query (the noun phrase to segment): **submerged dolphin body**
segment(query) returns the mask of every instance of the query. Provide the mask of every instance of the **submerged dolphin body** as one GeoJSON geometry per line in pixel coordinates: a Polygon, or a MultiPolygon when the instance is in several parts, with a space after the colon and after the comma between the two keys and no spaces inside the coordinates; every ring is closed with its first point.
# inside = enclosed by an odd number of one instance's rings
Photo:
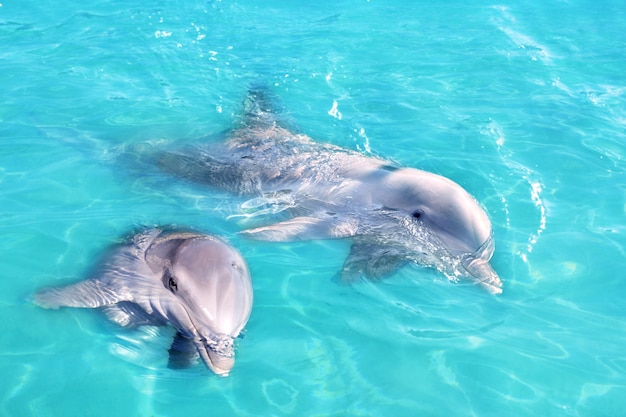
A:
{"type": "Polygon", "coordinates": [[[46,289],[35,294],[35,302],[45,308],[73,307],[92,308],[102,307],[109,318],[122,326],[157,325],[169,324],[176,328],[177,332],[170,350],[170,367],[188,366],[198,355],[211,370],[219,375],[226,376],[234,365],[234,352],[233,339],[239,335],[250,315],[253,298],[250,276],[245,261],[237,251],[217,238],[196,233],[178,232],[165,233],[155,228],[134,236],[130,243],[115,248],[105,260],[94,278],[63,287],[46,289]]]}
{"type": "Polygon", "coordinates": [[[224,142],[186,150],[163,152],[157,160],[163,170],[194,181],[205,183],[240,194],[255,196],[244,204],[244,208],[257,208],[259,213],[267,212],[288,214],[276,222],[241,232],[251,238],[272,241],[339,238],[353,238],[352,247],[341,273],[344,279],[351,280],[362,275],[375,278],[388,274],[409,261],[435,267],[452,279],[467,278],[494,294],[501,293],[502,282],[489,263],[494,247],[490,220],[476,200],[455,182],[435,174],[411,168],[403,168],[381,159],[370,157],[332,145],[313,142],[308,136],[291,132],[278,122],[267,89],[252,89],[244,103],[245,116],[242,125],[229,134],[224,142]]]}

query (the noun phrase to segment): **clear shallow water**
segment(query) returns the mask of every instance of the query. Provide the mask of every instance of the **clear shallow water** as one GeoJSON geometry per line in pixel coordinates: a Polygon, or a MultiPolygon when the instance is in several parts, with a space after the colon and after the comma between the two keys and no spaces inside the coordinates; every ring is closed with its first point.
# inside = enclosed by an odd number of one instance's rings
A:
{"type": "Polygon", "coordinates": [[[624,308],[626,141],[625,13],[621,2],[477,3],[377,2],[352,0],[301,5],[284,2],[127,2],[120,6],[105,2],[51,4],[5,1],[0,8],[0,219],[0,255],[2,291],[0,297],[0,414],[8,416],[94,415],[184,416],[207,415],[510,415],[619,416],[626,405],[626,328],[624,308]],[[442,174],[460,183],[485,205],[493,221],[497,249],[492,263],[505,281],[504,293],[496,298],[470,286],[451,283],[431,269],[407,268],[381,282],[342,286],[332,280],[348,252],[349,241],[332,241],[283,244],[244,241],[235,234],[243,225],[231,218],[243,200],[150,171],[145,173],[118,157],[123,150],[150,142],[187,144],[228,129],[237,118],[248,84],[262,79],[281,97],[288,118],[308,136],[442,174]],[[76,310],[45,311],[30,304],[29,295],[38,288],[83,277],[96,257],[109,245],[138,226],[183,224],[226,236],[246,256],[254,278],[255,304],[244,339],[239,341],[236,367],[227,379],[216,378],[201,366],[180,372],[166,369],[170,333],[166,330],[122,331],[96,311],[76,310]]]}

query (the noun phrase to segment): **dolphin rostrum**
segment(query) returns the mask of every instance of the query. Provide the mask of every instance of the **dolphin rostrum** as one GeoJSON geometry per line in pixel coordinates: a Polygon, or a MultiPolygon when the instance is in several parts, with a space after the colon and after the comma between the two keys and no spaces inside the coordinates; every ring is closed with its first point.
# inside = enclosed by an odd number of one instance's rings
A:
{"type": "Polygon", "coordinates": [[[160,153],[157,162],[162,169],[173,174],[240,194],[254,196],[241,207],[256,210],[260,214],[272,213],[280,215],[274,222],[243,231],[250,238],[272,241],[341,238],[353,238],[351,250],[341,272],[343,278],[349,281],[361,276],[377,278],[388,274],[408,262],[435,267],[451,279],[466,278],[495,294],[501,293],[502,282],[489,263],[494,250],[491,223],[486,213],[472,196],[458,184],[442,176],[412,168],[403,168],[382,159],[367,156],[329,144],[316,143],[304,134],[294,133],[279,122],[273,109],[273,98],[266,88],[252,88],[244,102],[244,117],[240,126],[228,134],[226,141],[160,153]]]}
{"type": "Polygon", "coordinates": [[[50,308],[68,307],[101,308],[111,320],[123,326],[132,327],[142,325],[172,325],[177,331],[171,348],[169,366],[174,367],[188,366],[198,356],[216,375],[227,376],[234,364],[234,339],[240,334],[250,315],[253,299],[253,293],[249,271],[243,258],[236,250],[217,238],[207,235],[190,232],[166,232],[156,229],[150,229],[134,236],[130,242],[114,248],[104,261],[93,278],[63,287],[46,289],[35,294],[35,302],[43,307],[50,308]]]}

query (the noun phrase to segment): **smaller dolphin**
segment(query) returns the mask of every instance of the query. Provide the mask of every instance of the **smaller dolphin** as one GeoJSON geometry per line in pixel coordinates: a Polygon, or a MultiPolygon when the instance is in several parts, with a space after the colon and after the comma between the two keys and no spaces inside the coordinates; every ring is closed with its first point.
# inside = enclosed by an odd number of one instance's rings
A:
{"type": "Polygon", "coordinates": [[[170,349],[169,367],[187,367],[198,355],[212,371],[221,376],[227,376],[234,364],[234,339],[238,336],[249,319],[253,300],[253,294],[250,276],[246,263],[238,251],[215,237],[191,232],[167,232],[157,229],[150,229],[134,236],[130,242],[116,247],[104,260],[94,278],[63,287],[46,289],[35,294],[35,302],[45,308],[73,307],[88,308],[102,308],[109,319],[125,327],[133,327],[143,325],[171,325],[178,330],[170,349]]]}

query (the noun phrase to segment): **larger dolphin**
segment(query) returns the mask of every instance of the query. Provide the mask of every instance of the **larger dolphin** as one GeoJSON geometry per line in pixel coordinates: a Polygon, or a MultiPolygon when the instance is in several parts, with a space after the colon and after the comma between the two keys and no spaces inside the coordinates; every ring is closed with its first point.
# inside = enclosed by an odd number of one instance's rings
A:
{"type": "Polygon", "coordinates": [[[194,357],[200,357],[209,368],[218,375],[227,376],[234,364],[233,339],[239,335],[250,315],[253,299],[251,280],[246,263],[237,251],[217,238],[203,234],[184,232],[163,232],[157,229],[151,229],[134,236],[131,242],[115,248],[105,260],[93,278],[63,287],[46,289],[35,294],[35,302],[46,308],[72,307],[93,308],[101,307],[109,318],[122,326],[155,325],[172,325],[178,330],[170,351],[170,366],[177,367],[188,365],[194,357]]]}
{"type": "Polygon", "coordinates": [[[281,212],[289,217],[242,232],[251,238],[273,241],[338,238],[354,238],[351,250],[342,270],[342,276],[349,280],[359,276],[382,277],[408,262],[435,267],[452,279],[467,278],[494,294],[501,293],[502,282],[489,263],[494,250],[491,222],[485,212],[473,197],[455,182],[435,174],[411,168],[403,168],[381,159],[367,156],[332,145],[313,142],[308,136],[292,132],[278,121],[273,106],[273,99],[266,88],[251,89],[244,103],[244,118],[240,127],[229,133],[225,141],[185,150],[163,152],[157,160],[162,169],[180,176],[241,194],[255,196],[243,206],[261,208],[259,212],[281,212]]]}

